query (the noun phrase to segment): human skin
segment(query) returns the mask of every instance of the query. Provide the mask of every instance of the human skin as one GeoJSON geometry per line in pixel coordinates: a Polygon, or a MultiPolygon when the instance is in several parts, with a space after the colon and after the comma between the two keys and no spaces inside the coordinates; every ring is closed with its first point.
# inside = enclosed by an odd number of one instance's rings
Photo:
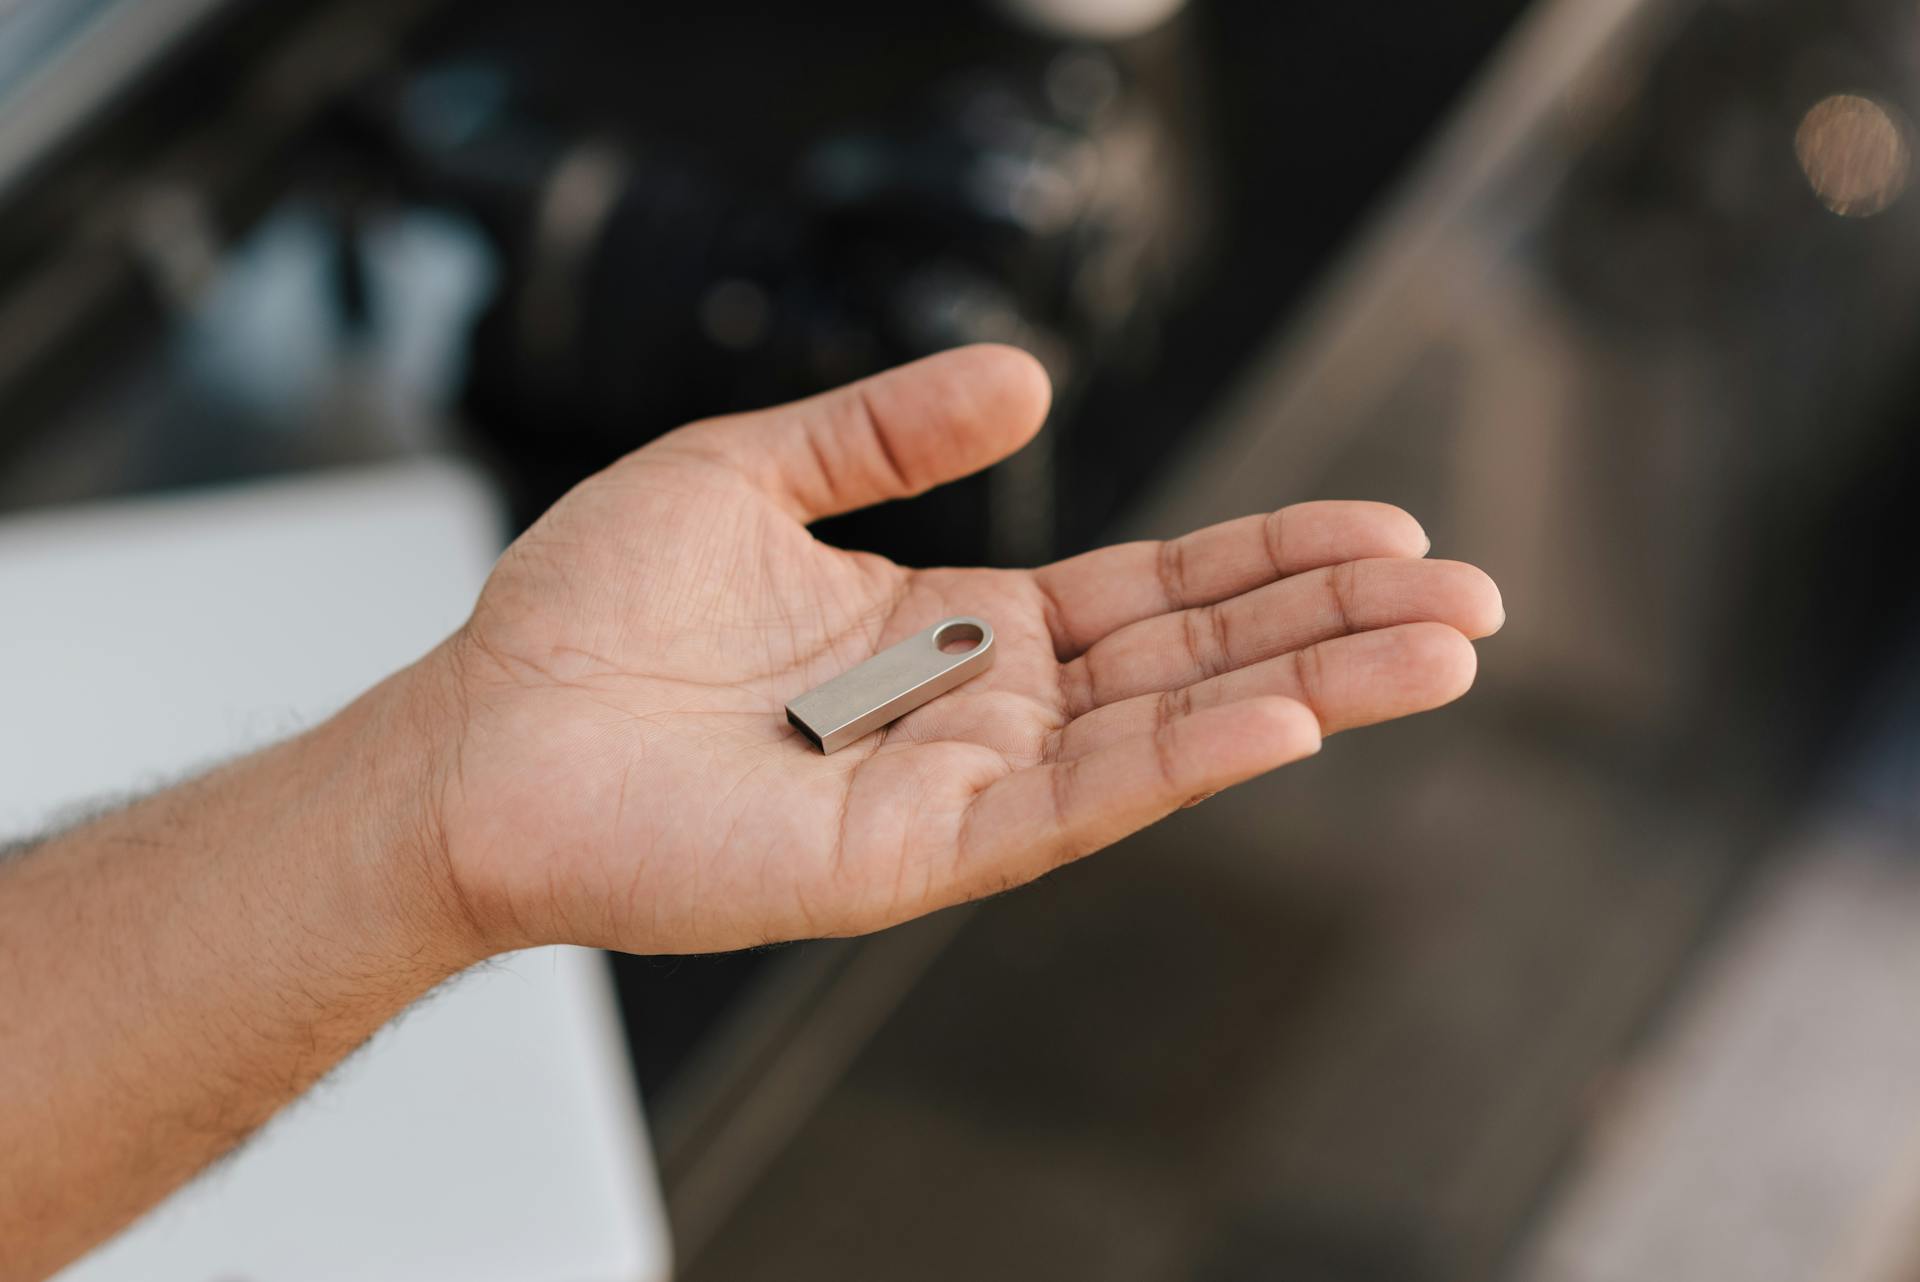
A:
{"type": "Polygon", "coordinates": [[[952,351],[795,405],[694,424],[659,439],[575,488],[504,554],[466,625],[439,647],[310,732],[43,843],[0,867],[0,1280],[40,1278],[84,1252],[235,1145],[422,993],[482,958],[562,941],[643,953],[707,952],[795,938],[861,933],[1023,883],[1221,789],[1317,752],[1324,734],[1439,706],[1466,691],[1476,670],[1473,645],[1505,618],[1494,584],[1473,567],[1425,558],[1428,541],[1410,515],[1382,504],[1315,502],[1242,518],[1170,541],[1113,546],[1035,570],[911,569],[816,542],[807,521],[925,490],[1004,458],[1038,430],[1050,396],[1040,366],[1012,348],[952,351]],[[992,622],[998,657],[989,671],[856,744],[824,757],[784,721],[785,701],[933,622],[962,613],[992,622]]]}

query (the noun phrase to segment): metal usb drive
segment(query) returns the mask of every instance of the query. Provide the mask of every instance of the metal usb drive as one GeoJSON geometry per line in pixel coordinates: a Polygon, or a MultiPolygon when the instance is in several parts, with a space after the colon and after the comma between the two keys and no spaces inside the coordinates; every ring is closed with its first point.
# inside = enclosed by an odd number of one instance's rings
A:
{"type": "Polygon", "coordinates": [[[986,670],[992,664],[994,635],[991,626],[979,618],[963,616],[945,620],[880,652],[855,667],[792,700],[786,706],[787,720],[824,753],[831,753],[915,709],[986,670]],[[947,653],[941,646],[971,642],[966,648],[947,653]]]}

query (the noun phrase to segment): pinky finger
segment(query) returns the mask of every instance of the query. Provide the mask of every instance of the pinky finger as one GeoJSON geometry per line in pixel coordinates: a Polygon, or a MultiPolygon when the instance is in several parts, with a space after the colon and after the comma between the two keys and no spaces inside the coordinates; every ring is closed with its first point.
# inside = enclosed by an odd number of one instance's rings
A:
{"type": "Polygon", "coordinates": [[[959,853],[957,896],[975,897],[1017,885],[1138,831],[1188,803],[1319,751],[1322,736],[1315,716],[1304,704],[1282,697],[1257,697],[1201,709],[1146,732],[1126,736],[1075,759],[1035,766],[1006,776],[978,795],[969,811],[959,853]]]}

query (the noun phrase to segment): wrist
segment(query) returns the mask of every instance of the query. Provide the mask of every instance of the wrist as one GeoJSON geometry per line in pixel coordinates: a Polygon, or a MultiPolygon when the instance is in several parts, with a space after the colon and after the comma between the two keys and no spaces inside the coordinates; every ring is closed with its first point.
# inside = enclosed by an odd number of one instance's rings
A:
{"type": "Polygon", "coordinates": [[[341,884],[380,946],[443,978],[498,952],[455,877],[442,814],[450,765],[456,754],[462,723],[457,692],[443,652],[438,650],[380,684],[296,744],[310,754],[327,800],[317,813],[337,816],[338,829],[328,835],[346,861],[341,884]]]}

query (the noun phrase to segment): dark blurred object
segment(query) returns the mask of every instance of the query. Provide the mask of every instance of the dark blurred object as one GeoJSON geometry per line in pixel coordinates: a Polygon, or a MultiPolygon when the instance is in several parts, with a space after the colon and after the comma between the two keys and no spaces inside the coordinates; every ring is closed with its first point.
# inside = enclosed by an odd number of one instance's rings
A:
{"type": "MultiPolygon", "coordinates": [[[[225,283],[247,275],[246,251],[273,217],[315,196],[326,205],[345,176],[338,165],[316,164],[316,141],[344,98],[400,56],[403,47],[445,0],[25,0],[0,10],[0,478],[13,480],[0,502],[18,504],[202,483],[354,454],[329,444],[289,452],[255,439],[219,461],[191,428],[154,403],[221,396],[170,366],[182,332],[194,328],[225,283]]],[[[312,353],[287,351],[278,364],[296,365],[312,353]]]]}
{"type": "MultiPolygon", "coordinates": [[[[1014,343],[1042,357],[1057,385],[1055,431],[1070,431],[1074,393],[1116,361],[1141,354],[1203,233],[1205,205],[1160,114],[1109,52],[1089,47],[1038,48],[1019,40],[1005,60],[946,76],[886,116],[850,120],[795,144],[795,154],[757,168],[683,137],[654,138],[646,118],[610,123],[568,100],[531,103],[511,62],[466,60],[422,70],[375,100],[363,117],[395,144],[396,167],[415,195],[475,214],[498,246],[502,286],[475,333],[465,407],[530,520],[576,479],[669,428],[702,416],[796,399],[935,351],[978,340],[1014,343]]],[[[1052,552],[1056,481],[1044,441],[993,476],[831,525],[823,534],[916,563],[1041,559],[1052,552]]],[[[725,76],[730,47],[700,47],[695,75],[725,76]]]]}

